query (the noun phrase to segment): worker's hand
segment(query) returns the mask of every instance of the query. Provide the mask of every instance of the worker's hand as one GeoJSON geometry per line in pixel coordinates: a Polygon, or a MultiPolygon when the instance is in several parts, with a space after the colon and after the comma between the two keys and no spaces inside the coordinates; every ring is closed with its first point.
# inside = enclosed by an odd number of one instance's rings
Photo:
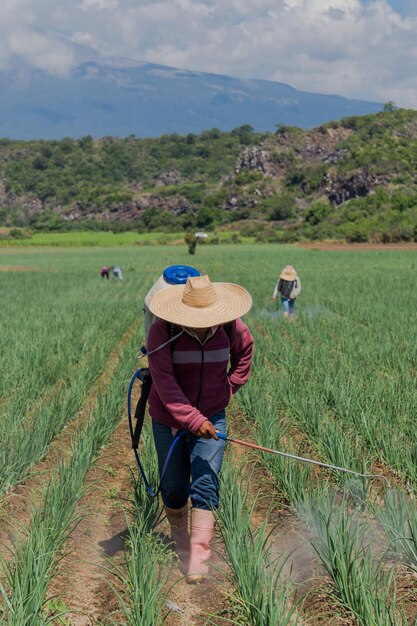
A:
{"type": "Polygon", "coordinates": [[[217,432],[212,424],[209,420],[205,420],[200,427],[195,433],[197,437],[201,437],[205,439],[208,439],[213,438],[216,440],[218,440],[217,432]]]}
{"type": "Polygon", "coordinates": [[[272,301],[275,301],[277,298],[276,297],[272,297],[272,301]]]}

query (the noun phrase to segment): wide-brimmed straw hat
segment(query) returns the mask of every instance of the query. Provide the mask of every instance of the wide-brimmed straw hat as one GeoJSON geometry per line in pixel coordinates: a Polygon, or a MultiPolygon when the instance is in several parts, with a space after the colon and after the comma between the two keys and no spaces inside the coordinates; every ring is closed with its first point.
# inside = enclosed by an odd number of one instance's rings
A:
{"type": "Polygon", "coordinates": [[[236,284],[219,282],[212,283],[207,275],[195,277],[189,277],[185,285],[176,285],[155,294],[150,303],[150,310],[157,317],[177,325],[195,328],[205,328],[226,323],[235,320],[249,311],[252,305],[252,299],[249,293],[242,287],[236,284]]]}
{"type": "Polygon", "coordinates": [[[280,277],[281,279],[289,281],[293,281],[297,279],[297,274],[293,266],[292,265],[288,265],[284,267],[284,268],[281,272],[280,277]]]}

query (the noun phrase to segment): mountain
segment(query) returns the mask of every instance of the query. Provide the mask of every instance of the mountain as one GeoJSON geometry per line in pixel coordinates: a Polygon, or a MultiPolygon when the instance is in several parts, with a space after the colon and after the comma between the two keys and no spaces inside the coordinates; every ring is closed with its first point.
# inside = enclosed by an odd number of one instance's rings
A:
{"type": "Polygon", "coordinates": [[[58,139],[68,136],[78,138],[89,134],[94,137],[121,136],[155,137],[168,133],[198,133],[206,129],[215,128],[227,131],[247,123],[258,131],[273,131],[277,124],[295,125],[304,128],[314,127],[330,120],[338,120],[345,116],[375,113],[381,110],[381,104],[345,98],[335,95],[323,95],[296,90],[287,84],[263,80],[245,80],[222,75],[182,70],[161,65],[124,59],[105,58],[83,46],[72,45],[74,66],[69,75],[60,77],[27,66],[17,65],[6,71],[0,71],[0,137],[15,139],[58,139]]]}
{"type": "Polygon", "coordinates": [[[227,228],[267,241],[293,241],[304,238],[314,239],[343,238],[349,241],[417,241],[417,111],[393,110],[365,116],[352,116],[308,130],[282,125],[273,133],[256,133],[248,124],[224,133],[216,128],[199,134],[173,134],[147,139],[106,137],[96,140],[88,136],[78,139],[66,138],[60,141],[20,141],[0,140],[0,226],[19,226],[33,229],[62,230],[86,228],[120,230],[173,230],[227,228]]]}

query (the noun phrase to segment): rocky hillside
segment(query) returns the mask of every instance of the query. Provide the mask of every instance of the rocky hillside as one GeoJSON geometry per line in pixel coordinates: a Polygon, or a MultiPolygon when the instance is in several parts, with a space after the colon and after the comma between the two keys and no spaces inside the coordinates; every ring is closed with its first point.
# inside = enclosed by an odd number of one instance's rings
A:
{"type": "Polygon", "coordinates": [[[0,141],[0,225],[55,229],[80,227],[135,228],[140,230],[167,229],[212,228],[223,224],[247,234],[256,234],[259,240],[291,241],[301,238],[345,238],[350,241],[392,241],[417,239],[417,111],[397,110],[361,117],[351,117],[307,131],[294,127],[280,126],[276,133],[255,133],[250,126],[242,126],[227,134],[215,129],[196,135],[165,135],[157,139],[113,138],[31,142],[0,141]]]}

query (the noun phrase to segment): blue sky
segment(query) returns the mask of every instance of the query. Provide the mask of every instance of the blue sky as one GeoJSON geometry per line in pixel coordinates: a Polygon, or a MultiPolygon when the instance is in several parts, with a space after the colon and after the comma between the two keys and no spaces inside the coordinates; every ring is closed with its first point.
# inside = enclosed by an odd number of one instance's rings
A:
{"type": "Polygon", "coordinates": [[[417,10],[415,4],[415,0],[389,0],[389,4],[393,7],[393,9],[397,11],[404,16],[416,14],[417,10]]]}
{"type": "Polygon", "coordinates": [[[28,65],[56,74],[65,75],[80,61],[79,55],[67,41],[83,45],[103,56],[121,56],[193,70],[227,74],[245,78],[260,78],[285,82],[299,89],[316,92],[337,94],[382,102],[392,100],[401,106],[417,107],[417,0],[0,0],[0,69],[28,65]]]}

